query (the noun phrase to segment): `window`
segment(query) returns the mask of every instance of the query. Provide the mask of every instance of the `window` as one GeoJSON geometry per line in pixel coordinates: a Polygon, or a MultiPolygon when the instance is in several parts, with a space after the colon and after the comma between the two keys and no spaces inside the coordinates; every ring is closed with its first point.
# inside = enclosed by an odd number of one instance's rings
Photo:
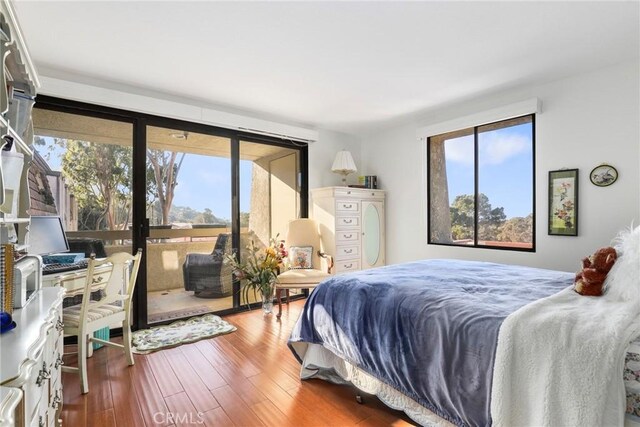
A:
{"type": "Polygon", "coordinates": [[[535,196],[534,163],[535,114],[525,116],[429,137],[427,142],[429,195],[428,200],[428,244],[435,244],[531,251],[535,250],[535,196]]]}

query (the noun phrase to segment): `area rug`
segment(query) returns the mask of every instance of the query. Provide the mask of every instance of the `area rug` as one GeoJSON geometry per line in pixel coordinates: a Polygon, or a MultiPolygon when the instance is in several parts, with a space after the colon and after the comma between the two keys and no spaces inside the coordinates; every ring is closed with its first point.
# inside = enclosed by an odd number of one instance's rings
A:
{"type": "Polygon", "coordinates": [[[206,306],[201,305],[178,310],[155,313],[148,315],[148,322],[152,324],[153,323],[170,320],[196,316],[199,315],[209,313],[214,310],[206,306]]]}
{"type": "Polygon", "coordinates": [[[236,330],[236,327],[223,320],[218,316],[211,314],[174,322],[170,324],[137,331],[132,333],[132,342],[133,352],[139,354],[145,354],[165,348],[173,347],[207,338],[230,333],[236,330]]]}

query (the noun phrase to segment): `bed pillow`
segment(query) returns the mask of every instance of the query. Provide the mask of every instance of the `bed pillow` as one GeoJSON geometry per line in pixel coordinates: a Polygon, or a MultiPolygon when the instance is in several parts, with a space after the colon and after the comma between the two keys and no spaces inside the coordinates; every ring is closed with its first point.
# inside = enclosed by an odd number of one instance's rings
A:
{"type": "Polygon", "coordinates": [[[290,269],[311,269],[313,268],[312,264],[313,246],[292,246],[289,250],[289,255],[290,269]]]}
{"type": "Polygon", "coordinates": [[[620,233],[613,243],[615,248],[618,253],[618,259],[609,273],[605,281],[605,292],[608,298],[612,299],[625,301],[638,300],[638,295],[640,295],[640,267],[640,225],[634,229],[631,228],[620,233]]]}

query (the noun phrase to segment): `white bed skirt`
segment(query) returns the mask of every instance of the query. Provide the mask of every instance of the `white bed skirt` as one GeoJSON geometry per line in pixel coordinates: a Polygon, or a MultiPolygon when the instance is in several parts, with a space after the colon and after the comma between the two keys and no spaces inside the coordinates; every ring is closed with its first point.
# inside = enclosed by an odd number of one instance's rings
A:
{"type": "Polygon", "coordinates": [[[453,424],[435,414],[412,399],[352,364],[342,359],[321,345],[298,342],[291,344],[303,359],[301,374],[302,379],[318,378],[339,384],[351,384],[366,393],[375,395],[384,403],[391,408],[405,412],[411,419],[423,426],[436,427],[451,427],[453,424]]]}
{"type": "MultiPolygon", "coordinates": [[[[384,403],[391,408],[405,412],[411,419],[423,426],[436,427],[451,427],[453,424],[435,414],[412,399],[352,364],[342,359],[329,350],[320,345],[299,342],[292,344],[298,354],[302,356],[303,360],[300,377],[304,379],[317,378],[339,384],[350,384],[367,393],[375,395],[384,403]]],[[[640,427],[640,418],[628,414],[625,418],[625,427],[640,427]]],[[[640,344],[635,345],[640,349],[640,344]]]]}

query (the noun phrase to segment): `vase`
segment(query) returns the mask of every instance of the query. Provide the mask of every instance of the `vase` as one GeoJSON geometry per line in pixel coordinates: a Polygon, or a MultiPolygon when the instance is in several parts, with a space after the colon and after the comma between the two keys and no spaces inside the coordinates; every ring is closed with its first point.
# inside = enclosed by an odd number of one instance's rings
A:
{"type": "Polygon", "coordinates": [[[265,315],[273,313],[273,308],[274,302],[273,304],[275,293],[275,287],[272,283],[268,288],[263,288],[261,293],[262,297],[262,308],[265,315]]]}

